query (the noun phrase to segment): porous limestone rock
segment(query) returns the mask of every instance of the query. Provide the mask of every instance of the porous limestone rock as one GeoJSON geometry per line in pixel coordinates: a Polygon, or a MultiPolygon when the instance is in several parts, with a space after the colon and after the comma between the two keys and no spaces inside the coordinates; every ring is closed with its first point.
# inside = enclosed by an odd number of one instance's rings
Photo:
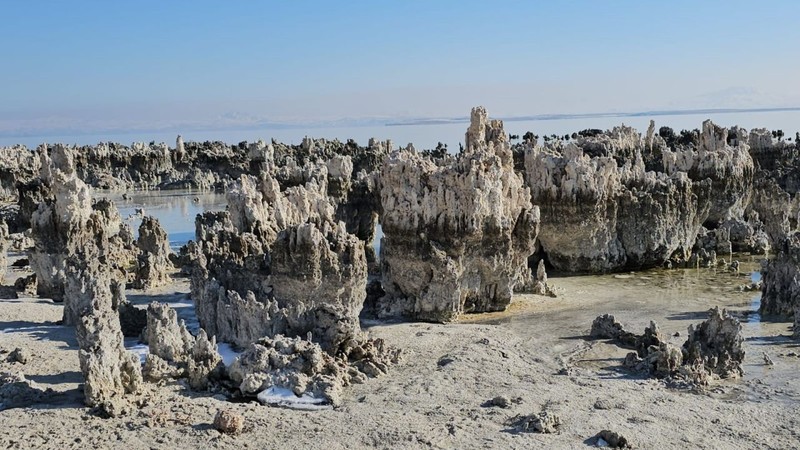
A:
{"type": "Polygon", "coordinates": [[[389,366],[398,362],[400,357],[400,350],[385,345],[381,339],[352,339],[344,343],[334,355],[325,351],[318,344],[305,339],[277,335],[271,338],[265,337],[250,344],[234,361],[228,370],[229,377],[244,396],[255,396],[271,388],[288,390],[298,397],[305,396],[307,401],[318,404],[340,405],[343,388],[354,383],[362,383],[369,377],[376,377],[387,373],[389,366]]]}
{"type": "Polygon", "coordinates": [[[137,256],[137,265],[133,287],[141,289],[147,289],[167,285],[170,281],[170,275],[175,269],[169,257],[172,253],[166,231],[161,226],[158,219],[146,215],[142,220],[139,230],[139,236],[136,242],[139,252],[137,256]]]}
{"type": "Polygon", "coordinates": [[[24,277],[20,277],[15,280],[14,286],[17,292],[27,296],[35,295],[37,291],[37,286],[36,275],[35,273],[24,277]]]}
{"type": "Polygon", "coordinates": [[[331,404],[338,405],[341,401],[342,389],[352,382],[362,382],[366,378],[357,371],[351,371],[344,362],[335,358],[323,350],[318,344],[298,338],[288,338],[277,334],[272,338],[263,338],[251,344],[238,356],[229,369],[229,375],[231,379],[244,395],[253,396],[272,387],[280,387],[291,390],[296,396],[309,395],[319,399],[324,399],[331,404]]]}
{"type": "Polygon", "coordinates": [[[210,383],[221,379],[224,373],[224,364],[218,351],[215,338],[208,339],[204,330],[200,330],[196,337],[189,332],[182,321],[179,325],[176,311],[164,303],[152,302],[147,309],[147,326],[144,332],[144,340],[148,343],[149,351],[145,363],[144,374],[147,379],[155,381],[167,378],[188,378],[191,387],[199,390],[206,389],[210,383]]]}
{"type": "Polygon", "coordinates": [[[604,314],[595,318],[592,324],[590,332],[590,337],[597,339],[611,339],[620,343],[624,346],[635,346],[636,338],[635,334],[624,329],[622,324],[616,320],[614,316],[610,314],[604,314]]]}
{"type": "Polygon", "coordinates": [[[333,226],[326,222],[319,228],[312,223],[291,227],[279,234],[271,252],[273,292],[275,299],[284,313],[287,329],[284,335],[301,336],[311,333],[314,341],[319,343],[325,350],[334,352],[346,341],[360,334],[359,316],[366,297],[367,267],[363,245],[357,238],[346,231],[343,222],[333,226]]]}
{"type": "Polygon", "coordinates": [[[542,259],[538,261],[536,273],[533,280],[533,285],[530,290],[533,294],[556,297],[556,293],[548,283],[547,273],[546,272],[545,261],[542,259]]]}
{"type": "Polygon", "coordinates": [[[342,224],[333,223],[334,208],[325,192],[326,184],[311,180],[303,186],[294,186],[282,191],[274,178],[265,175],[259,180],[245,176],[228,191],[229,210],[222,213],[208,213],[198,217],[196,224],[197,244],[193,247],[195,254],[192,272],[192,291],[201,325],[210,335],[242,347],[262,337],[275,335],[304,336],[308,333],[327,350],[334,351],[346,340],[356,337],[360,331],[358,318],[366,293],[367,268],[363,242],[346,232],[342,224]]]}
{"type": "Polygon", "coordinates": [[[557,432],[562,424],[560,417],[549,411],[543,411],[539,413],[523,416],[517,416],[510,421],[510,425],[514,426],[519,432],[529,432],[544,433],[548,434],[557,432]]]}
{"type": "Polygon", "coordinates": [[[774,258],[766,260],[762,268],[762,292],[761,305],[759,310],[762,315],[772,315],[792,317],[796,308],[800,303],[800,231],[794,231],[785,235],[783,239],[775,249],[776,253],[774,258]]]}
{"type": "MultiPolygon", "coordinates": [[[[37,277],[37,290],[39,295],[58,301],[64,300],[66,259],[87,248],[96,250],[98,254],[93,256],[107,256],[113,279],[122,280],[126,278],[124,267],[131,257],[132,244],[130,231],[122,221],[115,206],[106,200],[92,202],[88,186],[77,177],[72,151],[64,146],[54,146],[51,156],[43,151],[40,155],[42,159],[41,179],[48,186],[51,196],[38,205],[37,209],[32,215],[32,235],[34,246],[29,255],[30,265],[37,277]],[[93,230],[103,230],[94,235],[93,230]]],[[[75,324],[74,308],[65,305],[65,324],[75,324]]]]}
{"type": "Polygon", "coordinates": [[[609,430],[601,430],[595,437],[595,446],[599,447],[620,448],[624,449],[633,447],[630,441],[624,436],[619,433],[609,430]]]}
{"type": "Polygon", "coordinates": [[[486,122],[485,111],[476,108],[467,136],[469,149],[458,157],[433,160],[412,152],[400,151],[385,160],[380,175],[382,212],[381,223],[384,236],[381,242],[381,261],[386,295],[380,302],[379,314],[386,316],[400,315],[422,320],[449,321],[463,313],[503,310],[510,302],[515,286],[529,283],[532,277],[526,261],[534,251],[540,212],[530,201],[530,193],[519,176],[514,173],[511,154],[499,121],[486,122]]]}
{"type": "Polygon", "coordinates": [[[693,182],[683,171],[672,174],[646,171],[641,152],[644,145],[633,129],[624,126],[593,136],[580,137],[576,142],[565,143],[558,141],[530,147],[525,154],[525,178],[531,189],[533,203],[541,207],[542,219],[539,240],[549,262],[558,270],[568,272],[604,272],[628,267],[637,268],[662,266],[669,258],[687,259],[701,225],[706,219],[710,206],[710,181],[693,182]]]}
{"type": "Polygon", "coordinates": [[[743,347],[742,327],[739,321],[724,310],[715,307],[710,313],[710,318],[696,327],[690,325],[688,333],[688,339],[683,346],[684,353],[683,364],[690,366],[701,366],[712,376],[722,378],[737,378],[743,375],[742,365],[745,354],[743,347]]]}
{"type": "Polygon", "coordinates": [[[244,416],[230,409],[222,409],[224,410],[219,410],[215,416],[213,423],[214,428],[220,432],[226,434],[238,434],[242,432],[244,428],[245,420],[244,416]]]}
{"type": "Polygon", "coordinates": [[[752,193],[754,170],[754,163],[749,151],[747,131],[736,127],[730,130],[716,125],[711,120],[705,120],[702,125],[698,146],[664,151],[663,156],[664,171],[669,174],[680,172],[687,173],[690,178],[697,181],[705,179],[711,180],[711,207],[705,220],[709,223],[719,223],[726,220],[741,218],[750,201],[752,193]],[[729,133],[734,138],[729,140],[729,133]]]}
{"type": "Polygon", "coordinates": [[[125,413],[129,405],[125,395],[138,393],[142,383],[141,367],[138,356],[125,350],[118,316],[112,305],[111,278],[108,268],[108,263],[100,258],[85,258],[86,255],[71,256],[67,263],[65,295],[70,297],[81,295],[80,301],[71,301],[67,304],[76,309],[77,331],[80,366],[85,379],[84,393],[87,406],[97,407],[106,414],[113,416],[125,413]]]}

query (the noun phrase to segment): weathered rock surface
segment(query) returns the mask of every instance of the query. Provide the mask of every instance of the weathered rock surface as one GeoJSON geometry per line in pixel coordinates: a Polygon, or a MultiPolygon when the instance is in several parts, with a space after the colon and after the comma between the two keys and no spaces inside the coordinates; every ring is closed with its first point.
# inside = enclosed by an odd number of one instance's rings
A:
{"type": "Polygon", "coordinates": [[[621,448],[632,448],[632,445],[628,439],[619,433],[609,430],[601,430],[595,437],[595,445],[598,447],[621,448]]]}
{"type": "MultiPolygon", "coordinates": [[[[90,256],[114,256],[108,258],[112,277],[119,280],[125,280],[124,266],[130,258],[131,241],[130,232],[122,222],[114,205],[104,200],[92,203],[88,186],[77,177],[72,152],[63,146],[55,146],[51,155],[41,153],[42,162],[41,179],[53,195],[40,204],[32,215],[32,234],[34,246],[29,255],[31,268],[37,275],[37,289],[40,296],[51,298],[56,301],[64,301],[66,259],[87,248],[98,250],[99,254],[90,256]],[[91,234],[96,229],[103,229],[100,234],[91,234]]],[[[73,309],[65,305],[65,324],[76,323],[73,309]]]]}
{"type": "Polygon", "coordinates": [[[762,267],[762,298],[759,310],[762,315],[776,315],[790,317],[794,314],[795,307],[800,304],[800,231],[794,231],[786,235],[777,247],[775,257],[766,261],[762,267]]]}
{"type": "Polygon", "coordinates": [[[341,402],[342,389],[352,382],[362,382],[365,378],[357,372],[351,373],[343,362],[324,352],[320,346],[312,342],[298,338],[288,338],[278,335],[273,338],[263,338],[251,344],[234,362],[229,369],[230,378],[244,395],[254,396],[260,392],[275,386],[289,389],[297,396],[308,395],[325,400],[335,406],[341,402]]]}
{"type": "Polygon", "coordinates": [[[347,233],[341,221],[338,226],[324,223],[321,229],[313,224],[305,224],[290,228],[280,233],[274,245],[272,255],[272,270],[273,294],[285,318],[288,336],[302,336],[308,333],[327,351],[336,352],[344,342],[361,334],[359,316],[366,297],[367,265],[362,243],[354,236],[347,233]]]}
{"type": "Polygon", "coordinates": [[[675,149],[675,151],[665,150],[663,154],[664,169],[669,174],[680,172],[687,173],[690,178],[697,181],[707,179],[711,180],[712,186],[711,206],[706,221],[710,223],[718,223],[731,219],[737,219],[742,217],[751,198],[754,172],[754,164],[749,152],[748,137],[746,131],[735,127],[730,130],[713,124],[710,120],[705,120],[702,125],[698,146],[694,148],[675,149]]]}
{"type": "Polygon", "coordinates": [[[215,336],[209,340],[204,330],[200,330],[196,337],[189,332],[184,323],[178,324],[176,311],[165,304],[154,302],[147,307],[147,326],[144,332],[144,340],[148,343],[149,353],[145,362],[144,374],[147,379],[156,381],[167,378],[188,378],[191,387],[199,390],[206,389],[210,383],[220,380],[224,374],[224,367],[221,356],[218,351],[215,336]]]}
{"type": "Polygon", "coordinates": [[[526,260],[534,251],[539,219],[539,209],[530,203],[530,195],[521,178],[514,173],[511,152],[505,140],[506,135],[497,131],[498,121],[488,122],[483,108],[475,108],[468,136],[468,150],[458,157],[435,161],[410,151],[397,152],[385,161],[381,171],[382,230],[381,257],[385,295],[379,313],[384,316],[401,315],[422,320],[449,321],[466,312],[498,311],[508,306],[515,286],[529,282],[532,276],[526,260]]]}
{"type": "Polygon", "coordinates": [[[722,378],[737,378],[743,375],[742,365],[745,354],[742,347],[743,339],[741,325],[737,319],[717,307],[710,312],[711,317],[696,327],[690,325],[687,342],[683,345],[684,353],[684,365],[704,367],[712,376],[722,378]]]}
{"type": "Polygon", "coordinates": [[[6,361],[14,363],[26,364],[31,360],[31,356],[27,350],[18,347],[9,353],[6,361]]]}
{"type": "Polygon", "coordinates": [[[17,292],[28,296],[35,295],[37,291],[37,287],[36,274],[32,274],[25,277],[21,277],[15,280],[14,286],[17,292]]]}
{"type": "Polygon", "coordinates": [[[138,356],[125,350],[118,314],[113,307],[113,295],[111,291],[111,276],[108,269],[108,263],[98,258],[80,260],[78,255],[67,263],[65,295],[72,299],[80,295],[80,301],[70,300],[67,304],[71,306],[75,314],[72,320],[76,320],[80,367],[85,379],[84,392],[86,405],[96,407],[106,414],[113,416],[125,413],[130,405],[125,395],[138,393],[142,383],[141,367],[138,356]]]}
{"type": "Polygon", "coordinates": [[[546,433],[557,433],[562,424],[560,417],[548,411],[543,411],[539,413],[525,416],[517,416],[510,421],[510,425],[514,426],[519,432],[527,432],[546,433]]]}
{"type": "Polygon", "coordinates": [[[333,355],[325,351],[316,343],[299,338],[290,338],[279,335],[272,338],[263,338],[251,344],[238,356],[229,369],[229,376],[244,396],[254,396],[270,388],[290,390],[296,397],[305,397],[305,402],[312,404],[340,405],[343,388],[354,383],[362,383],[369,377],[376,377],[387,373],[389,366],[397,363],[400,356],[400,350],[386,346],[382,340],[351,340],[344,344],[339,352],[333,355]]]}
{"type": "Polygon", "coordinates": [[[240,434],[244,429],[245,417],[233,410],[219,410],[215,416],[213,424],[214,428],[220,432],[226,434],[240,434]]]}
{"type": "Polygon", "coordinates": [[[137,265],[133,287],[141,289],[147,289],[167,285],[170,281],[170,275],[175,270],[170,258],[172,253],[167,235],[157,219],[146,215],[142,220],[139,230],[139,236],[136,242],[139,252],[137,256],[137,265]]]}
{"type": "Polygon", "coordinates": [[[540,242],[547,259],[557,270],[569,272],[602,272],[631,267],[638,268],[660,266],[671,258],[687,259],[701,225],[706,220],[710,206],[710,181],[693,182],[684,172],[676,171],[672,174],[646,171],[642,155],[645,145],[634,129],[622,126],[603,134],[578,138],[576,142],[563,143],[559,141],[530,147],[525,154],[525,178],[531,189],[533,203],[540,206],[542,213],[540,242]]]}
{"type": "Polygon", "coordinates": [[[709,319],[695,327],[689,326],[689,337],[681,348],[666,342],[655,322],[651,322],[642,336],[624,330],[623,326],[610,315],[606,314],[598,317],[593,322],[590,335],[595,338],[613,339],[618,345],[637,350],[628,354],[624,361],[624,366],[635,371],[644,372],[659,378],[670,378],[684,380],[696,385],[704,385],[716,378],[736,378],[741,376],[744,353],[742,347],[743,339],[739,321],[725,312],[716,308],[711,310],[709,319]]]}
{"type": "Polygon", "coordinates": [[[294,186],[282,191],[274,178],[266,176],[257,182],[253,177],[243,177],[229,192],[229,212],[209,213],[197,218],[197,241],[195,262],[192,271],[192,291],[201,324],[209,333],[224,341],[243,347],[262,337],[275,335],[304,336],[311,332],[313,340],[333,352],[344,342],[357,336],[360,331],[358,317],[366,295],[367,267],[363,242],[347,232],[342,224],[333,223],[334,208],[326,194],[326,184],[311,180],[303,186],[294,186]]]}

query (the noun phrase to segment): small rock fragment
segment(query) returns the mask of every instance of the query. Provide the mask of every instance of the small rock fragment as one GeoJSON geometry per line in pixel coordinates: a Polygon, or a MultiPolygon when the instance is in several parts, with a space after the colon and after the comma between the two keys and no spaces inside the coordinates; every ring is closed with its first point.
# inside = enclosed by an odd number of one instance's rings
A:
{"type": "Polygon", "coordinates": [[[242,415],[232,410],[219,410],[214,419],[213,426],[220,432],[226,434],[238,434],[243,431],[245,418],[242,415]]]}
{"type": "Polygon", "coordinates": [[[596,440],[595,441],[597,446],[602,446],[600,441],[604,441],[606,445],[611,448],[630,448],[632,447],[628,439],[620,434],[613,431],[607,430],[602,430],[595,436],[596,440]]]}
{"type": "Polygon", "coordinates": [[[16,348],[8,355],[8,361],[14,363],[12,362],[16,362],[22,364],[26,364],[30,361],[30,356],[28,352],[21,348],[16,348]]]}
{"type": "Polygon", "coordinates": [[[14,286],[17,292],[27,295],[35,295],[37,292],[37,279],[35,273],[25,277],[21,277],[15,280],[14,286]]]}
{"type": "Polygon", "coordinates": [[[558,431],[562,423],[560,418],[556,415],[547,411],[543,411],[539,413],[525,416],[518,416],[512,419],[512,424],[518,431],[523,432],[550,433],[554,433],[558,431]]]}
{"type": "Polygon", "coordinates": [[[503,408],[507,408],[511,405],[511,401],[508,397],[504,396],[500,395],[502,396],[497,396],[493,398],[488,402],[489,406],[491,406],[503,408]]]}

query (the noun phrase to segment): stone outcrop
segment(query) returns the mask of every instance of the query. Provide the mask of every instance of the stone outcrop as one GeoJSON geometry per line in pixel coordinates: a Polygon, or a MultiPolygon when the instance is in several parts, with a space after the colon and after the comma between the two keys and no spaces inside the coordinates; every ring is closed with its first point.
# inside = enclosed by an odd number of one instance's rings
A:
{"type": "Polygon", "coordinates": [[[680,172],[687,173],[690,178],[697,181],[707,179],[711,180],[712,186],[711,206],[706,219],[707,223],[715,224],[731,219],[740,219],[751,198],[754,172],[754,164],[749,152],[747,131],[736,127],[729,130],[714,124],[709,120],[705,120],[702,125],[698,146],[664,151],[663,156],[664,170],[669,174],[680,172]]]}
{"type": "Polygon", "coordinates": [[[263,338],[251,344],[237,358],[229,369],[230,378],[244,395],[253,396],[271,387],[276,386],[291,390],[296,396],[308,395],[325,400],[335,406],[341,402],[342,389],[352,382],[362,382],[364,378],[352,379],[346,365],[326,352],[318,345],[312,342],[298,338],[287,338],[277,334],[274,338],[263,338]]]}
{"type": "Polygon", "coordinates": [[[800,231],[795,231],[787,234],[777,247],[775,257],[766,261],[762,269],[762,293],[760,313],[764,315],[774,315],[792,317],[797,305],[800,305],[800,231]]]}
{"type": "Polygon", "coordinates": [[[275,242],[271,255],[272,268],[273,295],[284,313],[287,335],[303,336],[309,333],[326,350],[334,352],[346,341],[360,334],[359,316],[366,297],[367,265],[362,243],[354,235],[348,234],[342,222],[337,225],[326,223],[320,228],[311,223],[301,225],[282,231],[275,242]]]}
{"type": "Polygon", "coordinates": [[[146,215],[142,220],[139,230],[139,236],[135,244],[139,251],[137,258],[137,265],[133,287],[141,289],[147,289],[167,285],[171,279],[170,275],[175,269],[169,257],[172,253],[167,235],[157,219],[146,215]]]}
{"type": "Polygon", "coordinates": [[[743,340],[739,321],[717,307],[710,311],[710,318],[697,326],[690,325],[688,332],[689,337],[681,348],[667,342],[654,322],[647,327],[643,335],[637,335],[628,331],[611,315],[607,314],[597,317],[592,324],[590,336],[594,338],[612,339],[622,347],[637,350],[628,354],[624,361],[624,366],[635,371],[647,373],[658,378],[667,378],[686,381],[694,385],[705,385],[715,378],[736,378],[742,375],[742,364],[744,359],[743,340]]]}
{"type": "MultiPolygon", "coordinates": [[[[32,216],[32,234],[34,246],[29,255],[31,269],[37,274],[38,294],[60,302],[64,299],[66,259],[88,247],[97,248],[114,256],[107,260],[112,269],[112,279],[122,280],[126,278],[124,268],[131,256],[132,236],[128,227],[123,223],[114,205],[105,200],[92,202],[88,186],[77,177],[71,151],[64,146],[56,146],[50,156],[41,152],[42,164],[41,177],[52,196],[41,202],[32,216]],[[102,234],[92,234],[91,228],[103,229],[102,234]],[[93,227],[86,225],[91,221],[96,222],[93,227]]],[[[65,307],[65,323],[75,323],[69,307],[65,307]]]]}
{"type": "Polygon", "coordinates": [[[548,260],[557,270],[568,272],[602,272],[622,269],[660,266],[672,258],[682,261],[687,260],[696,236],[710,209],[710,181],[693,182],[683,171],[671,175],[646,171],[641,155],[642,141],[635,131],[627,127],[618,127],[605,134],[580,138],[575,142],[557,142],[529,148],[525,155],[525,176],[532,193],[532,201],[541,207],[542,219],[539,237],[542,249],[548,260]]]}
{"type": "Polygon", "coordinates": [[[717,306],[710,313],[710,318],[696,327],[690,326],[688,332],[688,339],[683,346],[684,355],[682,364],[694,367],[701,367],[713,377],[726,378],[737,378],[743,375],[742,365],[745,353],[742,347],[743,342],[742,327],[738,320],[717,306]]]}
{"type": "MultiPolygon", "coordinates": [[[[80,365],[85,380],[84,393],[87,406],[97,407],[106,414],[114,416],[125,412],[130,404],[125,395],[138,393],[142,380],[139,358],[135,354],[125,351],[118,313],[114,307],[115,296],[112,292],[112,276],[110,272],[109,255],[102,253],[103,240],[99,244],[87,245],[82,252],[70,256],[66,263],[65,297],[69,299],[65,304],[65,321],[76,323],[80,365]]],[[[87,223],[87,231],[101,236],[106,232],[101,221],[93,215],[87,223]]]]}
{"type": "Polygon", "coordinates": [[[382,340],[351,340],[344,344],[336,355],[332,355],[317,344],[308,340],[277,335],[271,338],[262,338],[251,344],[238,356],[229,369],[229,377],[244,396],[255,396],[270,389],[288,390],[297,397],[306,397],[306,401],[321,404],[340,405],[343,388],[354,383],[362,383],[369,377],[374,377],[387,373],[389,365],[397,363],[400,356],[399,350],[385,346],[382,340]]]}
{"type": "Polygon", "coordinates": [[[147,312],[147,326],[144,332],[144,339],[148,344],[149,349],[144,368],[144,376],[149,380],[156,381],[168,378],[188,378],[191,387],[200,390],[205,389],[212,383],[221,379],[224,374],[224,367],[221,356],[218,351],[215,338],[208,339],[204,330],[200,330],[196,337],[189,332],[183,322],[179,324],[175,310],[164,304],[154,302],[149,305],[147,312]]]}
{"type": "Polygon", "coordinates": [[[192,272],[192,291],[201,325],[209,334],[243,348],[259,338],[280,335],[304,337],[308,334],[327,351],[334,352],[345,342],[360,335],[358,317],[366,295],[367,267],[363,242],[347,232],[343,224],[334,222],[334,208],[326,192],[326,177],[282,190],[275,178],[265,175],[259,180],[245,175],[228,193],[229,207],[227,212],[206,214],[198,217],[196,224],[197,244],[192,248],[195,254],[192,272]]]}
{"type": "Polygon", "coordinates": [[[35,153],[24,146],[18,145],[8,147],[0,147],[0,199],[7,201],[13,201],[17,193],[17,188],[19,183],[33,180],[39,172],[40,166],[40,160],[35,153]]]}
{"type": "Polygon", "coordinates": [[[380,173],[383,238],[381,244],[381,261],[383,272],[383,287],[386,292],[379,309],[381,316],[401,315],[422,320],[449,321],[466,312],[498,311],[508,307],[515,286],[530,282],[532,275],[526,260],[534,251],[540,212],[530,201],[530,193],[519,176],[514,173],[512,157],[499,123],[487,120],[485,110],[476,108],[468,136],[468,151],[457,157],[434,161],[410,151],[399,151],[385,161],[380,173]]]}

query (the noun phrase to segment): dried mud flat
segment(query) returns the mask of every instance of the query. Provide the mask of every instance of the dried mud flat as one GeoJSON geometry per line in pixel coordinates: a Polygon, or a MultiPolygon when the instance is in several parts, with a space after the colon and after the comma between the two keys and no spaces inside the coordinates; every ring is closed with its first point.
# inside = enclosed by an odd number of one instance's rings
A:
{"type": "MultiPolygon", "coordinates": [[[[592,317],[611,310],[631,329],[643,328],[650,319],[657,320],[666,334],[685,333],[686,325],[704,320],[704,310],[717,304],[741,312],[752,311],[753,293],[738,293],[735,287],[749,276],[703,270],[682,270],[553,279],[559,299],[527,295],[517,296],[508,312],[467,316],[458,324],[397,323],[364,323],[371,337],[381,337],[404,348],[403,359],[388,375],[349,387],[339,408],[321,411],[302,411],[262,406],[256,402],[229,402],[224,396],[195,393],[179,382],[150,384],[146,402],[136,414],[102,420],[84,407],[74,328],[54,324],[62,317],[62,306],[34,298],[0,300],[0,325],[4,352],[23,347],[30,355],[27,364],[1,362],[2,370],[20,368],[41,390],[53,389],[28,406],[0,411],[2,448],[424,448],[584,448],[595,445],[594,435],[606,429],[625,435],[635,448],[797,448],[800,428],[800,380],[793,376],[800,367],[800,346],[788,338],[787,325],[762,322],[745,323],[745,379],[715,382],[705,394],[670,388],[658,380],[641,378],[621,368],[625,352],[608,342],[586,340],[592,317]],[[521,433],[513,426],[514,418],[547,411],[559,417],[562,424],[554,434],[521,433]],[[220,434],[211,424],[221,409],[233,410],[245,416],[244,432],[237,435],[220,434]],[[767,368],[761,356],[765,350],[775,363],[767,368]]],[[[132,290],[127,296],[137,305],[154,298],[177,306],[186,305],[187,282],[180,280],[170,286],[145,292],[132,290]]],[[[21,273],[11,270],[5,284],[21,273]]]]}

